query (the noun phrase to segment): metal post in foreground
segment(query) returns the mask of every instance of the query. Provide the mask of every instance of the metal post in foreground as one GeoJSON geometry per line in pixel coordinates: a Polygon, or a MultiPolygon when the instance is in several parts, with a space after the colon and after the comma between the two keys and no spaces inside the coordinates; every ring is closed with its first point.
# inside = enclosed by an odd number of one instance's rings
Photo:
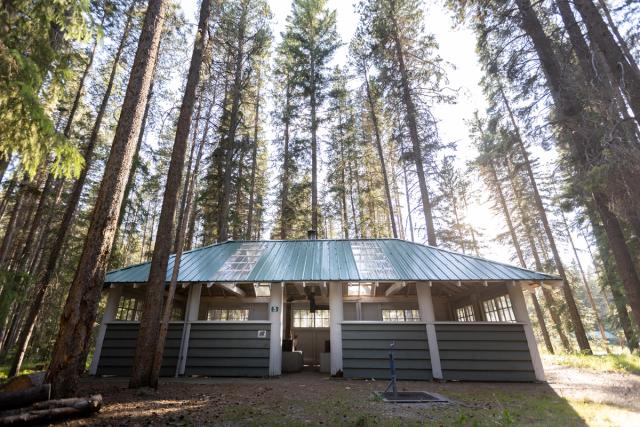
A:
{"type": "Polygon", "coordinates": [[[397,385],[396,380],[397,379],[396,372],[395,363],[393,353],[393,349],[395,345],[395,341],[390,344],[389,358],[390,368],[390,375],[391,379],[384,393],[388,393],[391,388],[392,392],[394,401],[398,399],[397,385]]]}

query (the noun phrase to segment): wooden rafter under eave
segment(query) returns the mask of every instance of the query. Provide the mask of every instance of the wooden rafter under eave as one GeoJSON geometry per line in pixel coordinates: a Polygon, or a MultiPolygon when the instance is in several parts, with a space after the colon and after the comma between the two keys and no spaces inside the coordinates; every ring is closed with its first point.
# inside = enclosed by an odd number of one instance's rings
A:
{"type": "Polygon", "coordinates": [[[385,296],[389,296],[397,293],[406,287],[406,282],[396,282],[391,285],[385,292],[385,296]]]}
{"type": "Polygon", "coordinates": [[[246,295],[245,291],[238,287],[239,286],[235,283],[214,283],[218,286],[224,290],[234,294],[238,296],[244,297],[246,295]]]}

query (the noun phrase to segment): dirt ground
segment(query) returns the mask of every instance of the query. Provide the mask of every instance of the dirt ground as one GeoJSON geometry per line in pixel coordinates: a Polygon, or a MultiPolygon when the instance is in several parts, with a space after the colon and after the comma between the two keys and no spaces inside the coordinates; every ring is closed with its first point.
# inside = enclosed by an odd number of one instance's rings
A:
{"type": "MultiPolygon", "coordinates": [[[[549,385],[558,396],[576,401],[581,400],[589,400],[594,402],[628,409],[637,413],[640,418],[640,375],[625,373],[605,372],[607,373],[597,372],[563,366],[554,365],[544,367],[549,385]]],[[[640,419],[636,420],[640,424],[640,419]]]]}
{"type": "Polygon", "coordinates": [[[605,425],[640,426],[640,375],[619,373],[598,373],[569,367],[547,366],[548,383],[540,384],[399,382],[401,390],[419,390],[435,392],[450,398],[453,404],[393,404],[383,402],[372,393],[385,389],[385,381],[332,379],[315,372],[285,375],[275,379],[245,379],[203,378],[165,379],[158,390],[128,390],[126,379],[106,378],[98,379],[88,378],[83,381],[81,394],[102,393],[104,400],[103,410],[93,418],[63,423],[59,425],[138,426],[193,426],[220,425],[224,426],[299,425],[427,425],[446,426],[559,425],[564,426],[605,425]]]}

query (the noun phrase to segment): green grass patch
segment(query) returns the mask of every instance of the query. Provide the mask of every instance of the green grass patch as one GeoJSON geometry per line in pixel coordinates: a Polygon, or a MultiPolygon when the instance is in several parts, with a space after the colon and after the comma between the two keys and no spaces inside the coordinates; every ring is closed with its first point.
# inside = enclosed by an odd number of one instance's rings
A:
{"type": "Polygon", "coordinates": [[[560,355],[545,355],[544,358],[546,362],[560,365],[592,370],[602,372],[624,372],[640,374],[640,355],[630,354],[583,355],[581,354],[562,354],[560,355]]]}
{"type": "MultiPolygon", "coordinates": [[[[456,403],[446,404],[395,404],[383,402],[361,390],[345,391],[338,388],[331,391],[324,390],[312,399],[294,396],[282,397],[280,401],[266,401],[258,403],[246,404],[240,402],[223,405],[219,419],[230,425],[246,425],[251,426],[274,425],[294,426],[309,425],[340,425],[362,427],[428,426],[477,427],[543,426],[560,425],[567,427],[591,425],[590,421],[612,410],[622,413],[622,418],[628,416],[628,412],[589,402],[578,402],[564,399],[545,386],[534,386],[525,390],[502,391],[491,385],[484,384],[460,386],[454,384],[438,386],[439,392],[452,399],[456,403]]],[[[596,422],[592,425],[608,425],[596,422]]]]}
{"type": "MultiPolygon", "coordinates": [[[[43,364],[41,361],[40,363],[24,363],[20,372],[20,374],[29,374],[35,372],[41,371],[43,364]]],[[[0,364],[0,384],[8,379],[8,373],[10,369],[10,364],[0,364]]]]}

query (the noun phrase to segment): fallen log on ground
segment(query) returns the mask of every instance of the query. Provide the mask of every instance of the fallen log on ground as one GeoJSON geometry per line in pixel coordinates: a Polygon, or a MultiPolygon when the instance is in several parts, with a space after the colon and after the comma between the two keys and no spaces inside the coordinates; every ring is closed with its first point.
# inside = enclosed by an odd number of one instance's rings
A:
{"type": "Polygon", "coordinates": [[[36,402],[45,401],[50,398],[51,387],[50,384],[43,384],[37,386],[15,391],[4,392],[0,392],[0,408],[7,409],[18,408],[28,406],[36,402]]]}
{"type": "Polygon", "coordinates": [[[8,411],[0,412],[0,426],[17,425],[31,423],[40,423],[74,417],[85,416],[90,415],[99,411],[102,404],[102,395],[94,395],[87,398],[71,398],[45,401],[36,403],[29,407],[8,411]]]}

